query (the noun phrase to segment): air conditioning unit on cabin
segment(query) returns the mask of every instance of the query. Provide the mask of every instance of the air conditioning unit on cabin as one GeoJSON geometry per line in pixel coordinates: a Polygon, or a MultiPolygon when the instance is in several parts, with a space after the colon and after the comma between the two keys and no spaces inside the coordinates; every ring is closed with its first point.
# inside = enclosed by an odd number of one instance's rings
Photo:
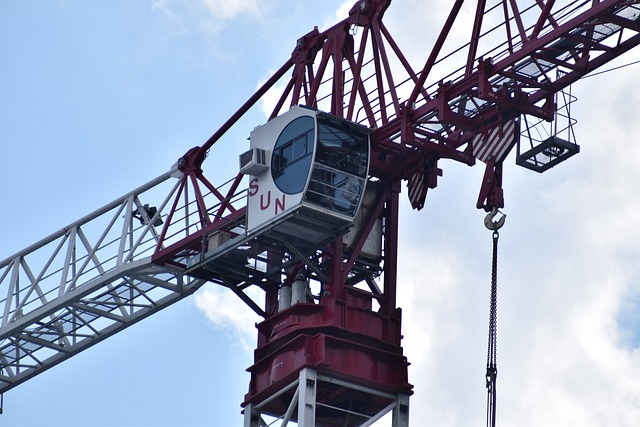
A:
{"type": "Polygon", "coordinates": [[[240,155],[240,173],[251,175],[256,175],[268,169],[269,168],[270,154],[266,149],[253,148],[248,151],[240,155]]]}

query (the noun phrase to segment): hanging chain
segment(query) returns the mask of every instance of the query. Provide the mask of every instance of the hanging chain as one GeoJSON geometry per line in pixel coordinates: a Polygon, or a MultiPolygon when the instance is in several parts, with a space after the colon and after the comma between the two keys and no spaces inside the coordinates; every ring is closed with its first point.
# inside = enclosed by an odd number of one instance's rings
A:
{"type": "Polygon", "coordinates": [[[493,231],[492,237],[493,243],[491,282],[489,325],[487,361],[487,367],[485,376],[487,392],[487,427],[495,427],[496,417],[496,390],[497,368],[497,268],[498,246],[499,235],[498,230],[504,223],[506,215],[503,215],[497,222],[492,219],[498,214],[498,210],[495,209],[487,215],[484,222],[486,227],[493,231]]]}
{"type": "Polygon", "coordinates": [[[487,399],[487,427],[495,427],[496,407],[496,390],[497,368],[497,274],[497,260],[498,240],[499,234],[497,230],[493,232],[493,255],[492,262],[491,287],[489,325],[487,361],[486,377],[487,399]]]}

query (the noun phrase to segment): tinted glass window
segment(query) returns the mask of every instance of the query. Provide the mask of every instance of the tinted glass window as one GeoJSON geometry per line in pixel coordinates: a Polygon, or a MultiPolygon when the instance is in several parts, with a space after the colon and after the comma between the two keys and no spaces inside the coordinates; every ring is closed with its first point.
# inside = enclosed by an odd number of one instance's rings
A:
{"type": "Polygon", "coordinates": [[[347,126],[325,120],[318,118],[318,145],[316,159],[317,162],[360,177],[366,178],[368,162],[368,135],[360,130],[347,126]]]}
{"type": "Polygon", "coordinates": [[[320,165],[316,165],[313,170],[309,186],[305,196],[305,201],[318,205],[329,210],[342,213],[350,216],[354,216],[364,189],[365,183],[365,179],[342,173],[334,169],[320,165]]]}
{"type": "Polygon", "coordinates": [[[271,172],[276,186],[283,192],[289,194],[295,194],[304,190],[309,173],[312,158],[315,132],[314,132],[314,118],[307,116],[295,119],[285,127],[278,138],[274,147],[271,163],[271,172]]]}

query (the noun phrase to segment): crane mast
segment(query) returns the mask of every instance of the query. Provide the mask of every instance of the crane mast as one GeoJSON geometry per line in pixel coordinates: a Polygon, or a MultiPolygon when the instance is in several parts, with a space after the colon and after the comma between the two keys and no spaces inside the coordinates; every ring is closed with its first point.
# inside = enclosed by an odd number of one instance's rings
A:
{"type": "Polygon", "coordinates": [[[382,20],[392,0],[358,0],[344,20],[322,32],[316,28],[299,38],[289,59],[205,143],[188,150],[168,172],[33,245],[0,262],[0,394],[7,391],[89,347],[197,291],[207,282],[228,288],[261,317],[249,388],[242,404],[246,427],[260,426],[268,416],[301,425],[369,426],[390,412],[395,427],[409,424],[409,397],[413,394],[401,341],[402,310],[397,306],[398,234],[400,195],[404,185],[412,208],[422,210],[429,189],[435,189],[443,172],[439,165],[441,158],[472,166],[479,160],[485,167],[476,206],[489,212],[504,207],[503,162],[515,148],[517,165],[542,173],[580,151],[570,131],[575,121],[563,112],[573,100],[568,90],[573,83],[640,44],[640,0],[558,1],[456,0],[421,69],[413,68],[382,20]],[[240,173],[219,185],[204,175],[202,164],[229,132],[266,94],[281,90],[268,121],[251,133],[250,150],[240,158],[240,173]],[[449,40],[465,7],[473,6],[473,23],[467,44],[453,51],[449,40]],[[545,127],[552,122],[552,132],[541,138],[532,137],[532,127],[545,127]],[[307,163],[300,189],[286,187],[299,176],[293,173],[307,163]]]}

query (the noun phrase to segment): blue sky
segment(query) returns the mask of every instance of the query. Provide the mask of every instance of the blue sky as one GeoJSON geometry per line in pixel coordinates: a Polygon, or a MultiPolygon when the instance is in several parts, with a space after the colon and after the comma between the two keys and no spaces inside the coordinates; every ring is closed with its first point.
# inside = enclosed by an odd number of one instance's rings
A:
{"type": "MultiPolygon", "coordinates": [[[[217,16],[214,3],[168,1],[28,2],[0,2],[0,51],[3,57],[1,70],[0,133],[4,161],[1,220],[3,224],[1,259],[14,253],[168,170],[189,149],[204,142],[289,55],[298,36],[332,18],[339,3],[312,8],[292,2],[217,16]]],[[[149,425],[241,425],[240,405],[250,381],[245,369],[253,362],[249,347],[255,339],[242,337],[233,329],[215,328],[191,298],[86,352],[5,395],[5,411],[0,424],[13,426],[66,425],[149,425]]],[[[237,172],[237,150],[244,148],[249,130],[264,120],[261,116],[237,140],[238,147],[225,157],[209,159],[206,166],[213,181],[226,180],[237,172]]],[[[253,320],[246,316],[247,329],[252,329],[253,320]]]]}
{"type": "MultiPolygon", "coordinates": [[[[173,0],[139,1],[4,1],[0,1],[0,143],[3,150],[0,258],[4,258],[167,171],[184,152],[206,140],[290,54],[297,38],[316,26],[327,28],[344,2],[173,0]]],[[[509,157],[504,178],[507,220],[500,239],[498,342],[498,423],[502,425],[633,425],[640,417],[640,354],[638,304],[640,296],[640,225],[636,214],[640,210],[639,123],[636,114],[640,91],[634,84],[637,65],[584,80],[575,85],[577,134],[583,152],[542,176],[520,168],[509,157]]],[[[220,289],[210,287],[5,394],[4,426],[241,426],[240,404],[247,388],[253,336],[251,312],[220,289]]],[[[421,212],[412,212],[404,199],[402,208],[399,304],[403,307],[405,344],[415,394],[412,398],[412,426],[455,426],[483,424],[485,400],[484,373],[488,309],[491,237],[475,204],[483,170],[442,161],[444,174],[421,212]]],[[[417,68],[421,67],[443,19],[448,1],[394,0],[385,22],[417,68]]],[[[246,131],[236,129],[222,149],[204,163],[205,173],[214,181],[225,180],[236,173],[237,158],[251,129],[266,119],[256,111],[246,121],[246,131]]],[[[633,62],[639,55],[634,50],[617,63],[633,62]]]]}

